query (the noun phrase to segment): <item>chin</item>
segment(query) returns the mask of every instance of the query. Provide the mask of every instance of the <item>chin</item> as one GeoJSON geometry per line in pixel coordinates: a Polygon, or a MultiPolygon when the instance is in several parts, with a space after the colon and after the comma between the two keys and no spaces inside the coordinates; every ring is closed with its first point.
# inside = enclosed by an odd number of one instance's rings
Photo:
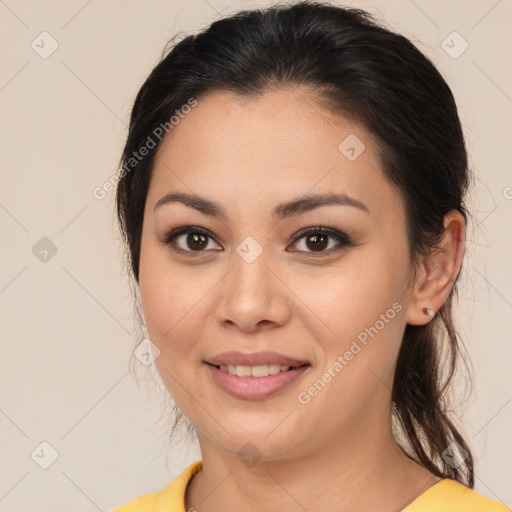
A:
{"type": "Polygon", "coordinates": [[[211,440],[220,448],[237,456],[243,462],[246,458],[252,460],[260,459],[271,460],[278,460],[289,457],[293,454],[297,455],[300,449],[304,446],[304,442],[296,429],[283,427],[283,414],[277,414],[272,418],[262,421],[261,414],[252,421],[247,414],[238,421],[224,421],[221,426],[217,424],[208,426],[207,437],[211,440]]]}

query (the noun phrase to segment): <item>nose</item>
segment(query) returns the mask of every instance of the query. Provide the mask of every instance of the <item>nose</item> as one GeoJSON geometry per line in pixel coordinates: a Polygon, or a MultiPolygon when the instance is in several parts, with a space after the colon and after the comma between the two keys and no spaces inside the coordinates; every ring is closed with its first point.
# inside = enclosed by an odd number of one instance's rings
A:
{"type": "Polygon", "coordinates": [[[249,332],[253,332],[263,329],[267,330],[285,324],[290,316],[289,300],[291,293],[283,279],[275,269],[264,250],[254,261],[248,260],[234,252],[231,270],[222,281],[221,298],[217,311],[219,322],[226,325],[236,325],[239,329],[249,332]]]}

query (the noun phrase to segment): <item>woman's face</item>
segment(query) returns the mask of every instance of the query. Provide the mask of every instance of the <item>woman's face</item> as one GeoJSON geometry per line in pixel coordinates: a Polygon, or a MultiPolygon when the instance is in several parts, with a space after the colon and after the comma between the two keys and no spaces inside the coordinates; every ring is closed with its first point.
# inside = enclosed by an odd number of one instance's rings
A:
{"type": "Polygon", "coordinates": [[[155,364],[172,398],[205,439],[234,454],[249,443],[267,459],[304,455],[323,446],[374,435],[376,429],[388,429],[394,366],[407,320],[410,267],[404,207],[399,194],[383,177],[375,143],[363,126],[325,111],[305,89],[287,90],[281,89],[248,100],[218,90],[204,97],[170,132],[159,147],[145,208],[140,259],[140,294],[150,339],[161,350],[155,364]],[[221,354],[234,351],[243,355],[271,351],[305,366],[265,377],[243,376],[280,370],[278,356],[262,355],[262,359],[226,359],[221,354]],[[189,194],[198,208],[176,201],[159,202],[165,195],[189,194]],[[232,375],[207,363],[252,362],[231,370],[241,375],[232,375]],[[322,204],[308,196],[346,195],[350,200],[322,204]],[[172,230],[190,225],[167,245],[164,240],[172,230]],[[216,204],[215,208],[199,210],[203,199],[216,204]],[[331,234],[315,231],[314,227],[329,227],[331,234]],[[308,227],[311,234],[298,233],[308,227]]]}

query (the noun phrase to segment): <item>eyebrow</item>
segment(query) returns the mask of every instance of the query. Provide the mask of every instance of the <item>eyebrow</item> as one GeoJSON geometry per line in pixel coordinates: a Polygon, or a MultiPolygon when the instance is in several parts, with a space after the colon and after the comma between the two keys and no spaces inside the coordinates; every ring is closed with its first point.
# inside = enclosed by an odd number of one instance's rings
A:
{"type": "MultiPolygon", "coordinates": [[[[327,193],[306,195],[290,201],[279,204],[273,209],[272,214],[276,222],[292,216],[313,210],[320,207],[333,205],[350,206],[362,210],[369,214],[370,210],[365,204],[360,201],[345,194],[337,194],[329,192],[327,193]]],[[[222,206],[206,198],[196,195],[184,193],[168,193],[157,202],[154,208],[154,212],[163,205],[174,202],[179,202],[204,214],[210,216],[225,220],[227,217],[226,213],[222,206]]]]}

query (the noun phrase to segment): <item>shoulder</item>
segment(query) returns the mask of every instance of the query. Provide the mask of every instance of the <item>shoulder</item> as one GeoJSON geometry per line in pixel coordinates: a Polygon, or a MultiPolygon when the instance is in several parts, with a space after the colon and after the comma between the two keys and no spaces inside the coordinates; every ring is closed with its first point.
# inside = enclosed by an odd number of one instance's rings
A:
{"type": "Polygon", "coordinates": [[[445,478],[430,488],[416,499],[412,503],[402,510],[402,512],[511,512],[511,509],[502,503],[480,494],[456,481],[451,479],[445,478]]]}
{"type": "Polygon", "coordinates": [[[111,511],[112,512],[166,512],[170,510],[178,512],[185,512],[185,494],[186,488],[192,477],[196,473],[202,469],[202,460],[193,463],[181,472],[172,482],[159,492],[145,494],[111,511]]]}

